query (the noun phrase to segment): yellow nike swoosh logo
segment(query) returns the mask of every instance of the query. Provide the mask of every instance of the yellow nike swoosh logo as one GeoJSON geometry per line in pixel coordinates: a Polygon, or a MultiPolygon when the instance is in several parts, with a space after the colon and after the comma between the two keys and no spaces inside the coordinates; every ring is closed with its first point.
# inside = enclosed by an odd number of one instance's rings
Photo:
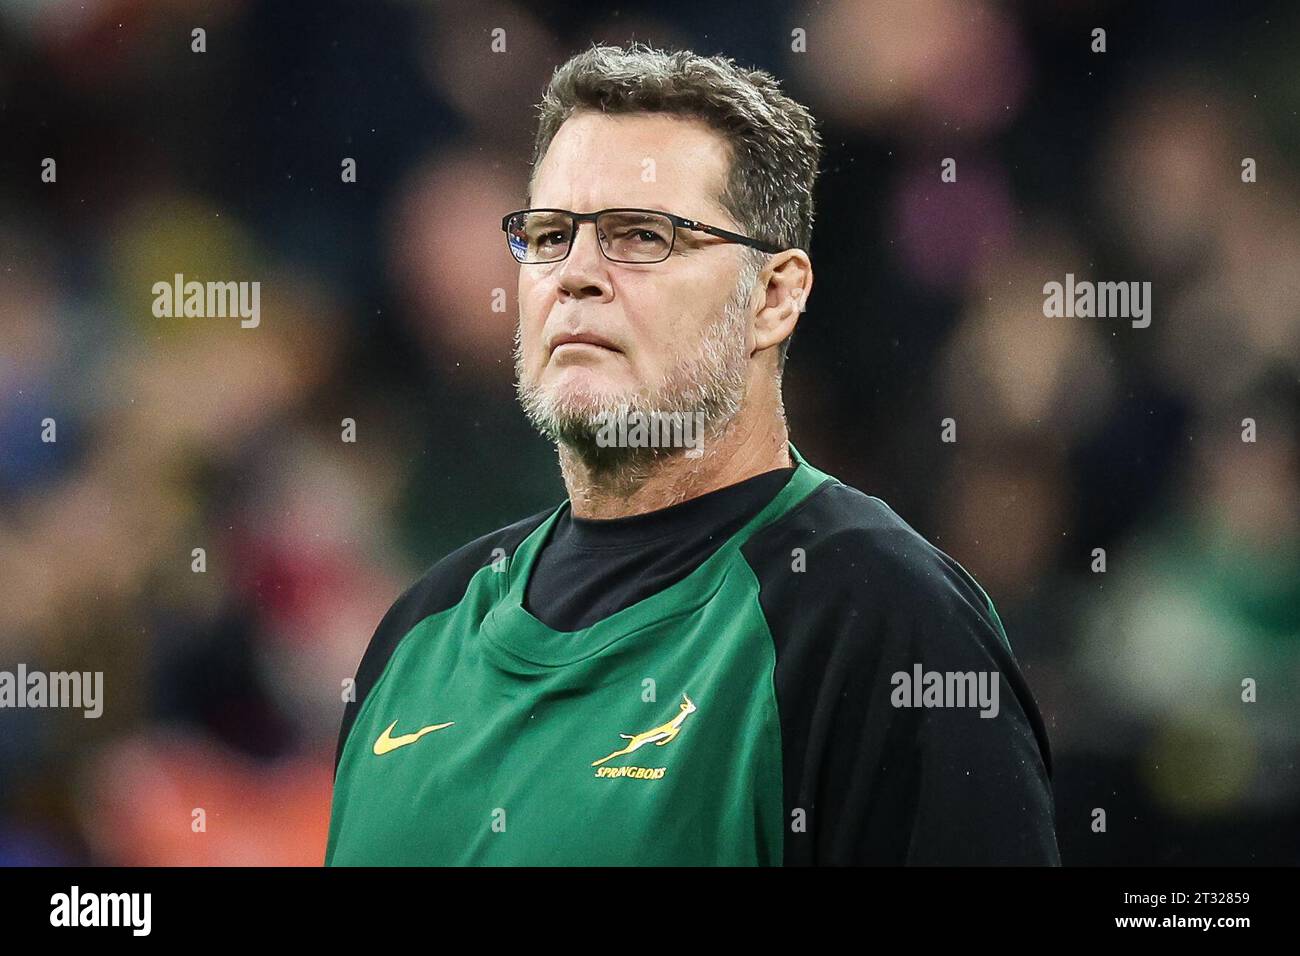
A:
{"type": "Polygon", "coordinates": [[[374,755],[382,755],[417,741],[426,734],[451,726],[454,722],[431,725],[422,728],[416,732],[393,737],[391,733],[398,722],[394,720],[375,742],[373,749],[374,755]]]}

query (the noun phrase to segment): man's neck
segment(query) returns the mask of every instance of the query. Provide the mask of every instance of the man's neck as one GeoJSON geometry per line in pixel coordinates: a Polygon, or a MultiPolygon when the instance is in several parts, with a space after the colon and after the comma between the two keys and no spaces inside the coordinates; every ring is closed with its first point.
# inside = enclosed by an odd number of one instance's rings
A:
{"type": "Polygon", "coordinates": [[[703,454],[690,459],[681,448],[662,452],[655,456],[632,461],[624,468],[594,469],[578,454],[565,445],[559,445],[560,464],[574,516],[587,519],[610,519],[655,511],[728,486],[772,470],[790,466],[787,428],[781,415],[760,422],[746,421],[742,412],[722,433],[704,442],[703,454]]]}

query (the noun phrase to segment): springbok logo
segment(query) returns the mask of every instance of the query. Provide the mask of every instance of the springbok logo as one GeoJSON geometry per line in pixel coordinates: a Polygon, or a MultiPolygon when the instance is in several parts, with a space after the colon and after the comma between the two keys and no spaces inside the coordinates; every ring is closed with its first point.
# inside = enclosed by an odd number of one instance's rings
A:
{"type": "Polygon", "coordinates": [[[683,701],[679,706],[680,712],[668,722],[638,734],[632,735],[621,732],[619,736],[629,741],[625,747],[593,762],[591,766],[598,766],[616,757],[632,753],[641,747],[652,742],[659,746],[663,746],[674,740],[680,732],[683,723],[688,715],[695,712],[698,707],[683,693],[683,701]]]}

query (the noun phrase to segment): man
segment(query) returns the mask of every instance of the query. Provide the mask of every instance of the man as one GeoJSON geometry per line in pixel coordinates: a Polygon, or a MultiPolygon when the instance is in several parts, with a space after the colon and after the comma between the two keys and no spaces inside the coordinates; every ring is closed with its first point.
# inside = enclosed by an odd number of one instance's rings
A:
{"type": "Polygon", "coordinates": [[[784,95],[769,74],[739,69],[728,59],[596,46],[556,70],[542,103],[528,209],[505,217],[508,248],[519,262],[518,388],[525,413],[556,445],[569,499],[560,506],[480,538],[438,562],[388,611],[363,658],[341,732],[327,864],[682,865],[1057,863],[1046,731],[990,600],[959,564],[926,542],[884,504],[813,468],[788,441],[779,385],[786,350],[813,280],[808,250],[820,140],[808,111],[784,95]]]}

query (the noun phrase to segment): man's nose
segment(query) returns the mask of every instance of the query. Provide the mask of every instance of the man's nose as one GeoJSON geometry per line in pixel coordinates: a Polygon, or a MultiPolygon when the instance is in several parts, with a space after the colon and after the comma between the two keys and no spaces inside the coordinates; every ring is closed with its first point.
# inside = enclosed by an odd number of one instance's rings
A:
{"type": "Polygon", "coordinates": [[[560,298],[597,298],[607,301],[612,295],[612,285],[609,280],[608,269],[609,265],[600,248],[595,223],[584,222],[577,225],[569,254],[562,263],[558,277],[560,298]]]}

